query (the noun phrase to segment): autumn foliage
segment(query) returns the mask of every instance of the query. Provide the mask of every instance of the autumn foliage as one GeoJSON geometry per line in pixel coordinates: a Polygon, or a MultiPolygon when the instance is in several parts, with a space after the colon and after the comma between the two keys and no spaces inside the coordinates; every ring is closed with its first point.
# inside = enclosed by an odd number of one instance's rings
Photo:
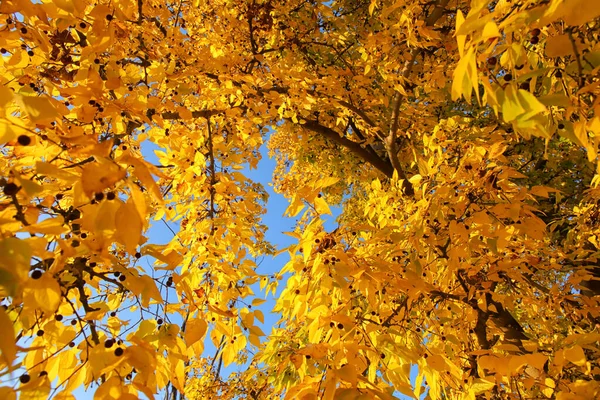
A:
{"type": "Polygon", "coordinates": [[[535,399],[586,400],[600,397],[600,168],[600,2],[587,0],[1,0],[0,5],[0,359],[0,399],[70,399],[81,386],[100,399],[134,399],[138,396],[201,399],[393,399],[402,396],[437,399],[535,399]],[[290,201],[286,214],[297,219],[292,247],[279,250],[265,240],[264,213],[268,194],[244,174],[259,162],[261,145],[277,160],[272,186],[290,201]],[[289,253],[289,260],[276,275],[261,274],[257,259],[277,253],[289,253]],[[265,297],[277,293],[278,324],[263,333],[265,297]],[[172,241],[158,244],[149,240],[148,228],[173,229],[172,241]],[[335,231],[325,230],[323,216],[340,209],[335,231]],[[242,372],[227,375],[222,368],[237,364],[242,372]],[[217,353],[203,351],[208,340],[217,353]]]}

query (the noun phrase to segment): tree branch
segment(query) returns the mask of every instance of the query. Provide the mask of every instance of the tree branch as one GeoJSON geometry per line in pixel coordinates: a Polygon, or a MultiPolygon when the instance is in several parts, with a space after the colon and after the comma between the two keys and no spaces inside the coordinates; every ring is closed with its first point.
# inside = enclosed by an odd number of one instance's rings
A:
{"type": "MultiPolygon", "coordinates": [[[[202,110],[198,111],[192,111],[192,118],[208,118],[214,115],[220,114],[226,112],[226,110],[202,110]]],[[[161,114],[161,118],[167,120],[178,120],[182,118],[178,112],[164,112],[161,114]]]]}
{"type": "Polygon", "coordinates": [[[320,134],[349,150],[354,154],[373,166],[390,179],[393,175],[393,169],[391,165],[377,156],[376,156],[364,148],[358,143],[350,140],[332,129],[322,125],[315,121],[310,120],[300,126],[320,134]]]}
{"type": "MultiPolygon", "coordinates": [[[[404,97],[399,91],[396,91],[393,97],[392,104],[392,112],[390,126],[388,134],[384,141],[387,151],[393,167],[397,172],[399,178],[404,180],[403,188],[405,193],[410,196],[414,195],[414,190],[408,181],[405,173],[400,163],[398,156],[398,150],[396,141],[400,108],[401,103],[404,97]]],[[[439,0],[431,14],[425,19],[425,26],[432,26],[443,14],[445,6],[448,4],[449,0],[439,0]]],[[[400,74],[405,82],[412,71],[416,58],[424,49],[415,47],[409,60],[407,60],[400,74]]]]}

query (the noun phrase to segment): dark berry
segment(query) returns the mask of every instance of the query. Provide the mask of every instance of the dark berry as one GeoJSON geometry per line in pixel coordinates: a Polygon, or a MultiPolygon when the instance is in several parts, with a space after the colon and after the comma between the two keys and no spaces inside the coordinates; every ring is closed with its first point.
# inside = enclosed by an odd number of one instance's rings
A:
{"type": "Polygon", "coordinates": [[[513,77],[512,78],[512,74],[509,73],[509,74],[504,75],[503,79],[508,82],[509,81],[511,81],[513,77]]]}
{"type": "Polygon", "coordinates": [[[47,371],[42,371],[39,373],[39,377],[47,376],[48,375],[47,371]]]}
{"type": "Polygon", "coordinates": [[[81,29],[84,29],[88,26],[83,22],[81,22],[79,25],[81,29]]]}
{"type": "Polygon", "coordinates": [[[14,183],[8,183],[4,186],[3,191],[6,196],[11,196],[16,195],[19,189],[19,187],[14,183]]]}
{"type": "Polygon", "coordinates": [[[493,66],[497,64],[497,58],[495,57],[489,57],[487,61],[489,65],[493,66]]]}
{"type": "Polygon", "coordinates": [[[1,54],[6,54],[7,52],[8,51],[4,48],[1,48],[0,51],[1,54]]]}
{"type": "Polygon", "coordinates": [[[31,275],[31,278],[36,280],[41,278],[42,274],[42,271],[38,270],[34,270],[31,275]]]}
{"type": "Polygon", "coordinates": [[[534,36],[530,38],[530,43],[533,45],[537,44],[538,42],[539,44],[539,38],[538,36],[534,36]]]}
{"type": "Polygon", "coordinates": [[[44,331],[40,329],[40,331],[39,329],[36,333],[36,335],[41,337],[42,336],[44,335],[44,331]]]}
{"type": "Polygon", "coordinates": [[[123,355],[124,351],[121,347],[119,347],[114,350],[114,355],[118,357],[122,355],[123,355]]]}
{"type": "Polygon", "coordinates": [[[119,278],[119,281],[124,282],[122,281],[126,280],[126,277],[123,275],[122,274],[119,278]]]}
{"type": "Polygon", "coordinates": [[[536,28],[531,31],[531,36],[536,37],[537,37],[541,34],[541,30],[538,28],[536,28]]]}
{"type": "Polygon", "coordinates": [[[521,89],[528,91],[530,90],[530,86],[529,82],[523,82],[520,86],[521,89]]]}
{"type": "Polygon", "coordinates": [[[114,345],[114,341],[113,339],[110,339],[106,340],[104,344],[105,348],[110,348],[114,345]]]}
{"type": "Polygon", "coordinates": [[[113,19],[113,15],[108,14],[107,16],[106,14],[106,20],[111,21],[113,19]]]}
{"type": "Polygon", "coordinates": [[[343,329],[344,327],[342,323],[338,323],[337,326],[338,329],[343,329]]]}
{"type": "Polygon", "coordinates": [[[76,343],[75,345],[75,342],[70,342],[69,345],[71,347],[75,347],[76,343]]]}
{"type": "Polygon", "coordinates": [[[157,320],[157,324],[159,325],[162,325],[164,322],[162,318],[160,318],[157,320]]]}
{"type": "Polygon", "coordinates": [[[34,52],[31,50],[30,49],[27,53],[30,57],[34,56],[34,52]]]}
{"type": "Polygon", "coordinates": [[[101,63],[100,62],[100,61],[97,57],[95,60],[94,58],[94,63],[97,64],[101,63]]]}
{"type": "Polygon", "coordinates": [[[27,28],[24,27],[20,29],[21,33],[23,34],[27,34],[28,31],[27,28]]]}
{"type": "Polygon", "coordinates": [[[106,195],[107,200],[114,200],[116,198],[116,194],[113,192],[108,192],[106,195]]]}
{"type": "Polygon", "coordinates": [[[25,135],[20,135],[17,139],[17,141],[20,145],[25,146],[31,144],[31,139],[29,136],[25,135]]]}
{"type": "Polygon", "coordinates": [[[558,125],[558,129],[564,129],[565,125],[563,123],[559,123],[558,125]]]}
{"type": "Polygon", "coordinates": [[[104,196],[105,195],[101,192],[97,192],[99,193],[95,193],[94,198],[98,202],[103,200],[104,196]]]}
{"type": "Polygon", "coordinates": [[[61,321],[63,320],[63,316],[60,314],[56,314],[55,316],[55,320],[60,322],[61,321]]]}
{"type": "Polygon", "coordinates": [[[138,259],[142,257],[140,256],[142,256],[140,252],[136,252],[134,256],[138,259]]]}
{"type": "Polygon", "coordinates": [[[556,71],[555,76],[555,77],[560,79],[563,76],[561,71],[556,71]]]}
{"type": "Polygon", "coordinates": [[[114,311],[110,313],[111,318],[112,317],[116,317],[116,311],[115,313],[114,311]]]}
{"type": "Polygon", "coordinates": [[[30,376],[27,374],[22,374],[19,379],[22,384],[25,384],[29,382],[30,380],[30,376]]]}

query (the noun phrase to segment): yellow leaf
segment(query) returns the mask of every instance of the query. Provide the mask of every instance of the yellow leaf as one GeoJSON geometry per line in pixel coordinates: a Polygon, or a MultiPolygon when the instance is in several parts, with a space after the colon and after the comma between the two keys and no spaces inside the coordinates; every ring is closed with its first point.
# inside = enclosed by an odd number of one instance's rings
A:
{"type": "Polygon", "coordinates": [[[295,367],[296,369],[300,369],[302,366],[304,359],[305,358],[301,355],[299,354],[293,354],[290,356],[290,360],[295,367]]]}
{"type": "Polygon", "coordinates": [[[81,180],[83,190],[86,196],[91,197],[96,193],[100,193],[106,189],[111,187],[125,177],[126,173],[121,167],[108,160],[99,159],[98,162],[93,162],[85,166],[82,172],[82,176],[81,180]]]}
{"type": "MultiPolygon", "coordinates": [[[[138,178],[154,197],[158,201],[162,203],[163,199],[160,189],[154,180],[150,171],[150,166],[143,160],[138,159],[134,157],[128,156],[124,157],[122,161],[126,162],[134,166],[134,170],[133,174],[138,178]]],[[[159,172],[157,171],[152,171],[158,176],[159,172]]]]}
{"type": "Polygon", "coordinates": [[[370,15],[372,16],[374,11],[377,6],[377,0],[371,0],[371,2],[368,8],[369,14],[370,15]]]}
{"type": "Polygon", "coordinates": [[[250,343],[257,347],[261,346],[260,345],[260,339],[258,336],[258,335],[251,334],[250,333],[249,338],[250,343]]]}
{"type": "Polygon", "coordinates": [[[55,5],[59,8],[69,13],[73,13],[75,10],[73,3],[74,0],[52,0],[55,5]]]}
{"type": "Polygon", "coordinates": [[[134,254],[141,239],[142,234],[143,224],[137,209],[131,200],[126,203],[124,203],[120,206],[115,215],[116,237],[119,242],[124,245],[126,250],[131,254],[134,254]]]}
{"type": "Polygon", "coordinates": [[[15,125],[10,122],[6,120],[0,119],[0,144],[2,144],[13,141],[19,135],[15,130],[15,125]]]}
{"type": "Polygon", "coordinates": [[[60,114],[56,109],[50,100],[50,99],[44,96],[37,97],[31,96],[18,96],[17,99],[23,109],[29,116],[32,122],[36,123],[48,123],[60,118],[60,114]]]}
{"type": "Polygon", "coordinates": [[[561,57],[569,55],[573,53],[573,47],[568,35],[563,33],[562,35],[552,36],[547,39],[545,48],[545,52],[548,57],[561,57]]]}
{"type": "Polygon", "coordinates": [[[448,367],[443,357],[439,355],[433,354],[426,359],[428,366],[435,370],[439,372],[444,372],[448,370],[448,367]]]}
{"type": "Polygon", "coordinates": [[[0,107],[4,107],[5,106],[11,102],[13,98],[13,91],[8,87],[4,85],[0,85],[0,107]]]}
{"type": "Polygon", "coordinates": [[[32,251],[29,245],[24,241],[17,238],[6,238],[0,241],[0,285],[12,295],[14,295],[21,282],[27,279],[30,268],[30,263],[32,251]]]}
{"type": "Polygon", "coordinates": [[[150,349],[141,345],[135,345],[127,348],[127,361],[134,367],[139,371],[144,374],[151,374],[156,367],[156,362],[155,353],[154,349],[150,349]]]}
{"type": "Polygon", "coordinates": [[[189,319],[186,326],[185,339],[187,345],[190,346],[203,338],[207,330],[207,324],[205,320],[200,318],[189,319]]]}
{"type": "MultiPolygon", "coordinates": [[[[3,386],[4,387],[0,387],[0,398],[4,399],[5,400],[15,400],[17,399],[15,390],[11,387],[3,386]]],[[[56,396],[53,398],[57,399],[59,398],[56,396]]],[[[68,400],[66,399],[59,399],[60,400],[68,400]]]]}
{"type": "Polygon", "coordinates": [[[351,364],[347,364],[339,369],[334,370],[335,375],[342,380],[349,383],[353,386],[356,386],[358,378],[357,373],[355,367],[351,364]]]}
{"type": "Polygon", "coordinates": [[[156,268],[159,269],[173,269],[177,267],[182,260],[183,257],[177,252],[173,250],[167,250],[167,246],[163,245],[157,245],[152,244],[144,246],[142,250],[142,254],[151,256],[167,264],[167,268],[156,268]]]}
{"type": "Polygon", "coordinates": [[[569,25],[581,25],[593,20],[596,17],[600,16],[600,2],[596,1],[582,0],[565,0],[562,4],[562,10],[564,13],[564,21],[569,25]]]}
{"type": "Polygon", "coordinates": [[[525,111],[519,102],[516,93],[515,89],[512,85],[508,85],[505,91],[505,95],[502,104],[502,112],[504,120],[508,122],[513,121],[519,116],[523,114],[525,111]]]}
{"type": "Polygon", "coordinates": [[[544,386],[542,390],[543,394],[547,397],[549,398],[551,397],[555,387],[555,381],[550,378],[545,378],[544,382],[544,386]]]}
{"type": "Polygon", "coordinates": [[[38,279],[30,279],[24,289],[24,300],[30,306],[52,313],[56,312],[61,300],[61,291],[58,282],[52,277],[50,273],[45,273],[38,279]]]}
{"type": "Polygon", "coordinates": [[[547,106],[553,106],[568,107],[572,104],[569,98],[563,94],[551,94],[549,95],[543,96],[537,99],[544,105],[547,106]]]}
{"type": "Polygon", "coordinates": [[[80,178],[76,175],[66,171],[52,164],[46,162],[42,162],[38,161],[36,164],[36,169],[39,174],[59,179],[68,182],[74,182],[80,178]]]}
{"type": "Polygon", "coordinates": [[[252,306],[258,306],[266,302],[266,300],[258,298],[254,298],[252,301],[252,306]]]}
{"type": "Polygon", "coordinates": [[[255,310],[254,313],[256,319],[260,321],[260,322],[264,324],[264,316],[263,312],[259,310],[255,310]]]}
{"type": "Polygon", "coordinates": [[[576,345],[570,348],[564,350],[564,354],[565,358],[569,361],[578,366],[584,366],[586,363],[586,358],[583,350],[581,346],[576,345]]]}
{"type": "Polygon", "coordinates": [[[53,397],[54,400],[76,400],[74,396],[69,392],[65,390],[58,393],[54,396],[53,397]]]}
{"type": "Polygon", "coordinates": [[[284,214],[290,217],[294,217],[300,213],[304,207],[304,204],[301,197],[297,195],[294,195],[291,201],[284,214]]]}
{"type": "Polygon", "coordinates": [[[148,221],[146,220],[147,214],[147,206],[146,199],[143,193],[135,183],[131,182],[130,181],[129,186],[131,194],[131,199],[135,205],[136,208],[145,228],[147,228],[148,221]]]}
{"type": "Polygon", "coordinates": [[[475,395],[486,392],[493,388],[496,385],[495,382],[489,381],[485,379],[478,378],[476,379],[475,379],[470,389],[470,391],[471,389],[475,395]]]}
{"type": "Polygon", "coordinates": [[[525,111],[525,115],[521,116],[524,118],[529,118],[536,114],[538,114],[547,111],[546,107],[530,92],[522,89],[517,90],[517,97],[519,102],[523,107],[525,111]]]}
{"type": "Polygon", "coordinates": [[[68,231],[68,228],[64,226],[64,220],[62,216],[57,216],[59,217],[45,219],[41,222],[24,227],[22,231],[33,233],[38,233],[48,235],[59,235],[68,231]]]}
{"type": "MultiPolygon", "coordinates": [[[[464,48],[466,39],[466,35],[457,35],[458,48],[460,57],[463,57],[464,53],[464,48]]],[[[465,18],[461,10],[459,8],[456,15],[456,28],[455,32],[458,32],[461,26],[464,22],[465,18]]]]}
{"type": "Polygon", "coordinates": [[[493,38],[499,37],[502,35],[501,34],[496,25],[493,21],[488,21],[484,27],[483,32],[481,37],[481,41],[484,41],[488,39],[493,38]]]}
{"type": "Polygon", "coordinates": [[[333,185],[339,182],[339,178],[335,177],[327,177],[320,179],[315,186],[315,187],[322,188],[328,187],[333,185]]]}
{"type": "Polygon", "coordinates": [[[116,400],[121,398],[123,394],[123,386],[120,378],[115,375],[100,385],[94,394],[94,400],[105,400],[107,399],[112,400],[112,399],[116,400]]]}
{"type": "Polygon", "coordinates": [[[326,202],[322,197],[316,197],[314,201],[315,201],[315,208],[317,212],[318,213],[322,215],[323,214],[327,214],[331,215],[332,214],[329,207],[326,202]]]}
{"type": "Polygon", "coordinates": [[[0,307],[0,325],[2,328],[2,333],[0,336],[0,350],[2,353],[2,358],[5,365],[10,367],[15,359],[17,352],[17,348],[15,342],[15,336],[14,331],[13,324],[9,317],[6,313],[2,307],[0,307]]]}
{"type": "Polygon", "coordinates": [[[467,101],[470,102],[472,89],[471,77],[469,77],[471,64],[475,62],[473,46],[471,47],[458,63],[453,75],[452,92],[452,99],[457,100],[463,95],[467,101]]]}

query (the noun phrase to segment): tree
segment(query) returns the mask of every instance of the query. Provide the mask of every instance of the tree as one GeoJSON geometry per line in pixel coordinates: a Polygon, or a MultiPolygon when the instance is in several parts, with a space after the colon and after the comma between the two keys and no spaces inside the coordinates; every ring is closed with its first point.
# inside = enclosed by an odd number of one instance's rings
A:
{"type": "Polygon", "coordinates": [[[209,398],[392,399],[399,394],[436,399],[515,398],[589,399],[600,396],[599,263],[598,87],[600,3],[581,0],[462,1],[173,0],[53,1],[3,0],[0,4],[2,191],[0,198],[1,393],[4,398],[70,397],[75,387],[97,385],[97,398],[131,398],[165,392],[171,398],[209,398]],[[259,162],[259,149],[271,131],[268,146],[279,164],[272,183],[289,199],[288,216],[299,216],[289,261],[276,276],[259,274],[255,259],[276,251],[264,238],[265,191],[240,171],[259,162]],[[266,336],[256,323],[264,319],[255,287],[273,294],[285,276],[285,286],[273,311],[281,314],[281,322],[266,336]],[[177,226],[168,245],[149,243],[146,236],[151,220],[177,226]],[[342,210],[335,231],[325,231],[322,218],[332,205],[342,210]],[[221,377],[221,366],[233,363],[247,365],[244,373],[221,377]],[[160,148],[155,162],[140,148],[150,142],[160,148]],[[205,336],[219,349],[214,356],[203,355],[205,336]]]}

